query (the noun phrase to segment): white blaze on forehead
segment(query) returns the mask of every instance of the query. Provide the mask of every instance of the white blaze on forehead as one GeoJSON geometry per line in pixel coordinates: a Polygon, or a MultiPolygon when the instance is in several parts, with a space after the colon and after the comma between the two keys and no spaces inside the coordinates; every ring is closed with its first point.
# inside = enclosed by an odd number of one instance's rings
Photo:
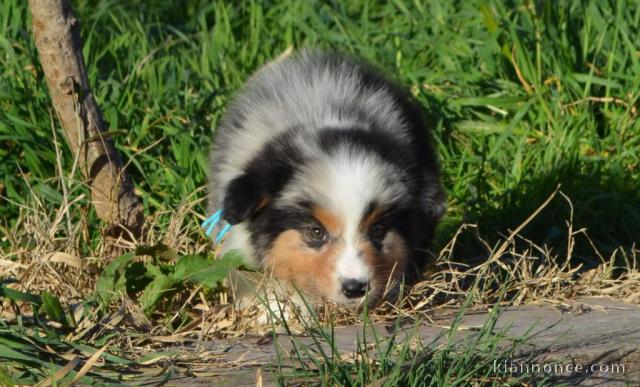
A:
{"type": "Polygon", "coordinates": [[[346,236],[353,237],[369,204],[373,202],[383,205],[397,202],[405,196],[406,188],[400,181],[397,170],[382,160],[375,154],[353,149],[346,145],[329,154],[325,154],[308,168],[308,190],[312,191],[310,198],[315,204],[327,209],[339,217],[344,225],[346,236]]]}
{"type": "Polygon", "coordinates": [[[339,219],[342,229],[340,235],[333,235],[344,243],[344,248],[337,258],[336,269],[336,280],[356,279],[367,282],[371,277],[374,271],[366,265],[357,248],[364,238],[359,227],[371,202],[383,205],[397,203],[406,197],[406,187],[401,181],[402,172],[382,160],[376,154],[353,148],[345,145],[329,153],[316,153],[317,158],[302,168],[293,181],[284,191],[282,198],[286,201],[306,200],[330,212],[339,219]]]}

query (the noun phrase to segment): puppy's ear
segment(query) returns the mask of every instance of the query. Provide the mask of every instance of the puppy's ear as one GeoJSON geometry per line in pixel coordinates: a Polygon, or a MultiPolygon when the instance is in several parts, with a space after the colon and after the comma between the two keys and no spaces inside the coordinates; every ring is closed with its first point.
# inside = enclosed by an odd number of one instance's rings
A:
{"type": "Polygon", "coordinates": [[[259,208],[263,207],[268,200],[267,196],[258,180],[247,172],[231,181],[227,189],[224,200],[224,219],[232,225],[238,224],[252,216],[259,208]]]}

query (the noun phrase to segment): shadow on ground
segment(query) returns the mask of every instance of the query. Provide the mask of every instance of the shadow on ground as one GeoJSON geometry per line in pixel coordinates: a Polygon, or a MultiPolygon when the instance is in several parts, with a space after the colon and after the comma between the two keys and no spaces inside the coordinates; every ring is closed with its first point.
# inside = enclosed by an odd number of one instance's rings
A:
{"type": "MultiPolygon", "coordinates": [[[[517,189],[506,192],[497,199],[480,196],[475,200],[465,202],[465,223],[478,225],[477,233],[464,233],[457,245],[455,256],[461,258],[476,256],[486,252],[486,248],[479,240],[485,241],[491,246],[502,240],[537,210],[559,187],[559,191],[547,206],[519,233],[522,244],[528,240],[540,246],[547,246],[560,257],[566,255],[568,244],[569,220],[574,233],[582,229],[586,232],[576,234],[573,255],[576,263],[583,263],[591,267],[601,262],[595,249],[607,260],[617,248],[627,252],[638,248],[637,243],[640,237],[640,190],[631,188],[632,179],[623,172],[586,174],[577,172],[575,167],[567,166],[553,171],[545,175],[531,177],[517,189]]],[[[460,225],[459,221],[440,228],[439,241],[448,241],[460,225]]],[[[623,258],[625,254],[618,254],[619,259],[623,258]]]]}

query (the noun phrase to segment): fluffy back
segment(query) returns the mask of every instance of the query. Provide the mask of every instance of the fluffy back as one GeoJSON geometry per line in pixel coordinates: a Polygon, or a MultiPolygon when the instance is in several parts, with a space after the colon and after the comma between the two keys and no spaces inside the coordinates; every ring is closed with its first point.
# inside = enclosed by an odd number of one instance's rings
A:
{"type": "Polygon", "coordinates": [[[268,64],[249,79],[244,89],[236,95],[217,129],[215,142],[211,153],[210,194],[210,210],[220,207],[228,184],[251,160],[270,140],[296,126],[304,131],[313,132],[326,127],[360,127],[388,131],[397,139],[408,143],[414,140],[411,132],[425,132],[419,136],[427,136],[423,123],[406,121],[420,115],[407,96],[394,84],[381,77],[373,68],[355,59],[332,53],[328,54],[304,50],[300,55],[268,64]],[[410,127],[419,123],[420,128],[410,127]]]}

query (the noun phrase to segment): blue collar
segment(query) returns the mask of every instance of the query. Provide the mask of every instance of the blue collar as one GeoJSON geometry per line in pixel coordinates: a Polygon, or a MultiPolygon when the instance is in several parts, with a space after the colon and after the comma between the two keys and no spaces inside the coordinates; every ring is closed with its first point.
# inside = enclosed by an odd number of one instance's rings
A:
{"type": "MultiPolygon", "coordinates": [[[[205,234],[210,237],[213,231],[222,218],[223,213],[223,209],[220,209],[213,214],[202,222],[201,227],[205,229],[205,234]]],[[[231,228],[231,224],[227,224],[217,233],[215,240],[216,243],[219,243],[222,239],[228,232],[231,228]]]]}

